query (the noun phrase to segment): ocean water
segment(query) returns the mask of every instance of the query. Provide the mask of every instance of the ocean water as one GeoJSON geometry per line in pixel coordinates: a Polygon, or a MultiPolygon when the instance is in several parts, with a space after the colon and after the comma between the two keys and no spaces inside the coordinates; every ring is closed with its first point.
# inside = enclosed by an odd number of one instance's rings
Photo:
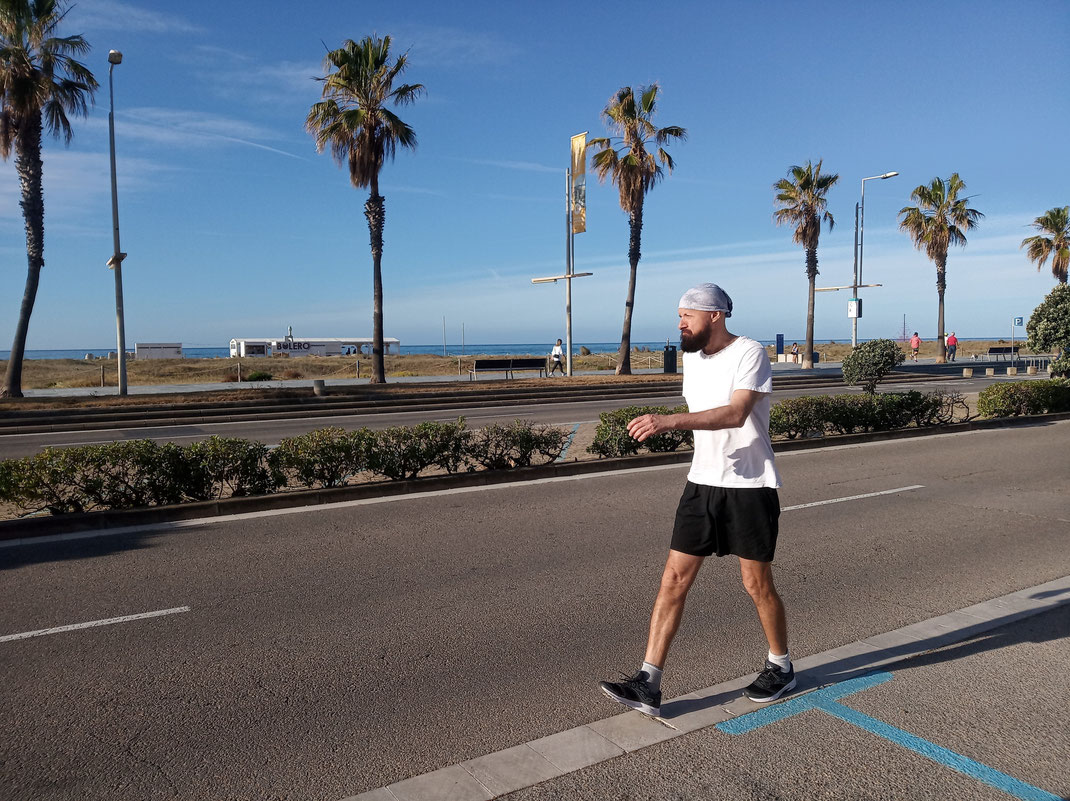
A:
{"type": "MultiPolygon", "coordinates": [[[[447,344],[445,350],[448,356],[469,355],[486,355],[549,354],[554,342],[541,343],[481,344],[447,344]]],[[[87,354],[92,358],[107,358],[109,352],[114,352],[113,348],[87,348],[44,350],[27,350],[24,356],[28,359],[84,359],[87,354]]],[[[184,358],[229,358],[229,347],[205,347],[183,346],[184,358]]],[[[615,353],[619,346],[619,342],[574,342],[574,348],[577,353],[584,345],[593,353],[615,353]]],[[[424,345],[401,345],[401,354],[420,354],[443,355],[443,344],[424,345]]],[[[633,347],[646,348],[652,351],[661,351],[667,344],[663,341],[632,342],[633,347]]],[[[845,343],[850,339],[829,340],[815,340],[815,345],[845,343]]],[[[996,340],[1000,337],[985,337],[963,338],[959,341],[975,341],[996,340]]],[[[10,350],[0,350],[0,361],[10,357],[10,350]]],[[[760,340],[762,345],[775,345],[775,340],[760,340]]],[[[793,339],[786,339],[785,349],[789,349],[793,339]]],[[[668,343],[678,346],[678,340],[668,343]]]]}

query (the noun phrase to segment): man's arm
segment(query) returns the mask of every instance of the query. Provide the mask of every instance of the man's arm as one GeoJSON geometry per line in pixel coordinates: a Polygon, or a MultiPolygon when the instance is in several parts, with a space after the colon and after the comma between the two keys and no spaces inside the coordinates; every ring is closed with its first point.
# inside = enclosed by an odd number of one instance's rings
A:
{"type": "Polygon", "coordinates": [[[754,406],[764,393],[740,389],[733,392],[729,404],[700,412],[665,415],[643,415],[628,422],[628,431],[631,436],[641,442],[651,436],[670,430],[717,430],[742,427],[754,406]]]}

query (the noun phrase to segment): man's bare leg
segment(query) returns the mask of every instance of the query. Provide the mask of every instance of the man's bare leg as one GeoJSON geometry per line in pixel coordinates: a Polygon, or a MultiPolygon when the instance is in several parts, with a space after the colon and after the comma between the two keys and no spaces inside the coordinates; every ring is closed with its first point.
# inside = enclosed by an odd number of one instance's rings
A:
{"type": "Polygon", "coordinates": [[[788,647],[786,617],[784,605],[774,586],[771,563],[740,558],[741,574],[744,587],[754,602],[771,652],[775,654],[788,654],[788,647]]]}
{"type": "Polygon", "coordinates": [[[687,594],[694,581],[705,557],[691,555],[670,549],[666,563],[658,594],[653,609],[644,661],[659,668],[664,666],[671,643],[679,627],[685,604],[687,594]]]}

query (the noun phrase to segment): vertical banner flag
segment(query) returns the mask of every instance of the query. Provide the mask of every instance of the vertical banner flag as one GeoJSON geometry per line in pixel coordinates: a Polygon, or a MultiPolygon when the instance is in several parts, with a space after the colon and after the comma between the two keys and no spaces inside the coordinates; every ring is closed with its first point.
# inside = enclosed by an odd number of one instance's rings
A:
{"type": "Polygon", "coordinates": [[[586,232],[585,164],[586,160],[586,140],[587,132],[571,137],[571,165],[572,187],[571,205],[572,225],[572,233],[578,233],[586,232]]]}

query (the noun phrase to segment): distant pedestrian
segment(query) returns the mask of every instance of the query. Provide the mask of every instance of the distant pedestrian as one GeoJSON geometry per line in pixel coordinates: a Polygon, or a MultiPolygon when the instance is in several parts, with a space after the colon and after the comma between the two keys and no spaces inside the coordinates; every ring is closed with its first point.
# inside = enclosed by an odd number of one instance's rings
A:
{"type": "Polygon", "coordinates": [[[946,341],[948,359],[953,363],[955,360],[958,341],[955,332],[951,332],[946,341]]]}
{"type": "Polygon", "coordinates": [[[551,352],[551,369],[549,375],[554,375],[555,371],[560,369],[562,375],[565,375],[565,370],[563,360],[562,339],[557,339],[556,343],[551,352]]]}
{"type": "Polygon", "coordinates": [[[797,341],[796,343],[793,343],[791,350],[792,362],[797,364],[799,360],[799,349],[797,341]]]}
{"type": "MultiPolygon", "coordinates": [[[[680,342],[684,363],[684,393],[690,412],[670,415],[646,414],[629,421],[628,433],[639,442],[668,430],[694,430],[694,454],[688,479],[677,510],[670,548],[651,618],[645,656],[637,673],[621,681],[599,683],[603,692],[617,702],[650,715],[660,716],[662,670],[683,614],[686,597],[706,557],[736,555],[739,561],[743,586],[755,604],[769,648],[762,671],[743,693],[755,702],[771,702],[797,685],[789,656],[785,608],[773,584],[772,568],[780,510],[777,488],[780,484],[769,435],[772,371],[766,352],[757,341],[727,332],[726,319],[732,312],[732,300],[715,284],[702,284],[686,292],[678,305],[680,342]]],[[[722,622],[732,616],[724,612],[722,622]]]]}
{"type": "Polygon", "coordinates": [[[912,358],[914,362],[917,362],[920,348],[922,340],[919,336],[918,332],[914,332],[910,340],[910,345],[912,352],[912,358]]]}

